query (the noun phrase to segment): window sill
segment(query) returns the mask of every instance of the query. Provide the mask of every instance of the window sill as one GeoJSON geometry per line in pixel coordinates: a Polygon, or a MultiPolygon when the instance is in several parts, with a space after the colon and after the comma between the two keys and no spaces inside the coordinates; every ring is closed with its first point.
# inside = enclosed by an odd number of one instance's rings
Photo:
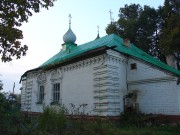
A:
{"type": "Polygon", "coordinates": [[[51,101],[51,105],[59,105],[61,104],[57,101],[53,101],[52,103],[51,101]]]}

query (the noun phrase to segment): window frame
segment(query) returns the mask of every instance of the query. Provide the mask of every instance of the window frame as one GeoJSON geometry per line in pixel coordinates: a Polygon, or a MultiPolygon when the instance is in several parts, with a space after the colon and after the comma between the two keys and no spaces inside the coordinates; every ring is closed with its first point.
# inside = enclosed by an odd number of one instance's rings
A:
{"type": "Polygon", "coordinates": [[[130,69],[133,70],[137,69],[137,63],[131,63],[130,65],[130,69]]]}
{"type": "Polygon", "coordinates": [[[45,86],[41,84],[39,85],[38,96],[38,101],[39,103],[43,103],[45,95],[45,86]],[[43,89],[42,90],[42,88],[43,88],[43,89]]]}
{"type": "Polygon", "coordinates": [[[57,104],[60,100],[60,90],[61,92],[60,87],[60,83],[58,82],[54,83],[53,84],[53,94],[52,92],[53,95],[52,100],[53,102],[57,102],[57,104]]]}
{"type": "Polygon", "coordinates": [[[57,70],[53,70],[51,73],[51,80],[50,78],[51,82],[51,103],[49,104],[54,105],[61,105],[62,101],[62,96],[61,98],[62,94],[61,96],[62,87],[61,89],[62,85],[62,74],[61,69],[55,69],[57,70]],[[56,93],[59,93],[58,96],[54,96],[54,88],[56,91],[56,93]]]}
{"type": "Polygon", "coordinates": [[[37,100],[36,104],[43,104],[45,97],[46,83],[46,73],[44,72],[45,73],[40,73],[37,77],[37,100]],[[43,92],[41,92],[41,88],[43,88],[43,92]]]}

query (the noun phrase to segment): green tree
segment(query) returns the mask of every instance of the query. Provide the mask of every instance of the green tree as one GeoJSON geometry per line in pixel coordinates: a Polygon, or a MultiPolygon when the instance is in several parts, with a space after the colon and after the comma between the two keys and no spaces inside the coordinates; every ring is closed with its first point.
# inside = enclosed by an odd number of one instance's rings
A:
{"type": "Polygon", "coordinates": [[[136,44],[136,39],[138,28],[138,26],[139,22],[138,22],[140,15],[142,11],[142,7],[139,4],[135,5],[137,4],[132,4],[128,6],[127,3],[124,8],[120,8],[119,13],[120,11],[118,23],[119,25],[118,27],[119,31],[118,33],[124,38],[128,38],[132,43],[136,44]]]}
{"type": "Polygon", "coordinates": [[[10,94],[1,91],[3,88],[3,84],[1,80],[0,81],[0,119],[1,117],[0,124],[0,134],[11,135],[18,134],[19,130],[20,132],[19,121],[17,120],[21,119],[20,112],[20,103],[18,97],[18,95],[10,93],[10,94]]]}
{"type": "Polygon", "coordinates": [[[157,48],[157,38],[156,40],[157,32],[156,34],[157,26],[157,17],[158,17],[157,13],[155,9],[148,6],[144,6],[143,11],[142,11],[138,20],[138,24],[137,27],[138,27],[136,39],[137,46],[146,52],[154,56],[157,56],[157,52],[156,54],[157,48]]]}
{"type": "Polygon", "coordinates": [[[110,33],[119,34],[122,38],[126,38],[129,39],[131,43],[135,44],[135,45],[151,55],[156,57],[164,61],[163,57],[158,46],[158,40],[159,22],[159,18],[157,10],[148,6],[141,7],[139,4],[132,4],[130,5],[126,5],[122,8],[120,8],[119,13],[119,18],[117,22],[112,24],[112,23],[107,26],[106,31],[107,34],[112,34],[110,33]]]}
{"type": "Polygon", "coordinates": [[[0,81],[0,92],[3,88],[3,84],[1,80],[0,81]]]}
{"type": "Polygon", "coordinates": [[[159,41],[159,45],[161,49],[162,53],[163,53],[166,55],[174,55],[177,59],[177,66],[179,70],[180,68],[180,37],[180,1],[178,0],[165,0],[163,7],[159,7],[159,13],[161,17],[160,28],[161,26],[161,28],[159,32],[160,39],[159,41]]]}
{"type": "Polygon", "coordinates": [[[109,24],[108,25],[106,28],[106,33],[109,34],[114,34],[119,35],[118,25],[117,22],[113,22],[109,24]]]}
{"type": "Polygon", "coordinates": [[[18,100],[18,95],[10,93],[11,94],[3,92],[0,91],[0,119],[1,117],[0,124],[0,134],[5,135],[11,135],[20,134],[21,130],[20,125],[20,121],[23,117],[20,112],[20,102],[18,100]]]}
{"type": "Polygon", "coordinates": [[[28,22],[29,17],[33,15],[33,12],[37,13],[40,12],[41,8],[45,8],[47,9],[50,7],[52,7],[55,0],[1,0],[0,3],[0,56],[2,61],[5,62],[11,61],[13,57],[16,57],[18,60],[22,56],[26,55],[26,52],[28,49],[27,45],[23,45],[22,46],[21,41],[23,38],[23,33],[19,28],[22,24],[24,22],[28,22]]]}

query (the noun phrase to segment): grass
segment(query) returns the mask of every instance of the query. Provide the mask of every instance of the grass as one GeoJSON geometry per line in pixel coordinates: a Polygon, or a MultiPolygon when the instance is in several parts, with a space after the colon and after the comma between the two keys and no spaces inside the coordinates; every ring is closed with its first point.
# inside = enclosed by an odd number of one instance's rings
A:
{"type": "Polygon", "coordinates": [[[103,119],[100,117],[94,117],[94,119],[89,119],[88,116],[80,114],[78,119],[73,117],[73,116],[66,117],[66,112],[61,110],[59,111],[55,110],[51,108],[45,108],[43,115],[40,117],[39,122],[39,127],[43,127],[43,128],[36,129],[47,135],[180,135],[180,127],[177,123],[177,125],[168,125],[168,123],[162,124],[157,125],[149,124],[149,121],[147,121],[148,116],[143,114],[137,113],[129,113],[123,114],[121,115],[121,119],[115,120],[115,121],[111,119],[103,119]],[[48,129],[44,128],[44,127],[48,127],[48,129]],[[144,123],[144,119],[146,120],[144,123]]]}
{"type": "MultiPolygon", "coordinates": [[[[48,107],[45,107],[42,115],[38,117],[34,117],[26,115],[21,115],[18,119],[17,124],[13,125],[14,129],[14,131],[10,133],[9,130],[8,130],[2,134],[7,135],[180,135],[180,122],[175,125],[170,125],[169,123],[165,123],[165,121],[161,122],[157,121],[157,119],[151,119],[152,117],[151,116],[139,113],[125,113],[120,115],[119,119],[114,120],[109,118],[95,117],[91,118],[84,114],[80,112],[79,111],[78,113],[76,108],[74,109],[76,113],[80,117],[76,118],[72,116],[74,115],[69,115],[69,114],[68,110],[64,109],[60,109],[48,107]],[[148,120],[150,119],[151,121],[148,120]]],[[[72,114],[73,110],[69,113],[72,114]]],[[[1,128],[0,126],[0,130],[1,132],[1,128]]]]}
{"type": "Polygon", "coordinates": [[[180,130],[174,127],[167,126],[165,127],[152,127],[154,128],[147,127],[143,127],[139,128],[135,127],[128,127],[118,128],[118,132],[117,133],[121,135],[179,135],[180,131],[180,130]],[[167,129],[168,127],[168,131],[167,129]]]}

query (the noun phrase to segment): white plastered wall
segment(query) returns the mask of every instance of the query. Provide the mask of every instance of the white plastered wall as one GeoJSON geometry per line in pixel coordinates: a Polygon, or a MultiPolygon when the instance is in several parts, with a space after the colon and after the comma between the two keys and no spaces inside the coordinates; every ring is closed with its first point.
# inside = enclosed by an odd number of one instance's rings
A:
{"type": "Polygon", "coordinates": [[[130,58],[128,62],[128,92],[133,92],[131,91],[137,90],[138,92],[137,102],[139,105],[139,110],[142,112],[147,113],[160,114],[175,115],[179,115],[180,113],[180,85],[176,85],[176,78],[170,74],[156,68],[150,65],[140,61],[133,59],[130,58]],[[135,69],[131,70],[129,65],[133,63],[136,63],[137,67],[137,69],[135,69]]]}

